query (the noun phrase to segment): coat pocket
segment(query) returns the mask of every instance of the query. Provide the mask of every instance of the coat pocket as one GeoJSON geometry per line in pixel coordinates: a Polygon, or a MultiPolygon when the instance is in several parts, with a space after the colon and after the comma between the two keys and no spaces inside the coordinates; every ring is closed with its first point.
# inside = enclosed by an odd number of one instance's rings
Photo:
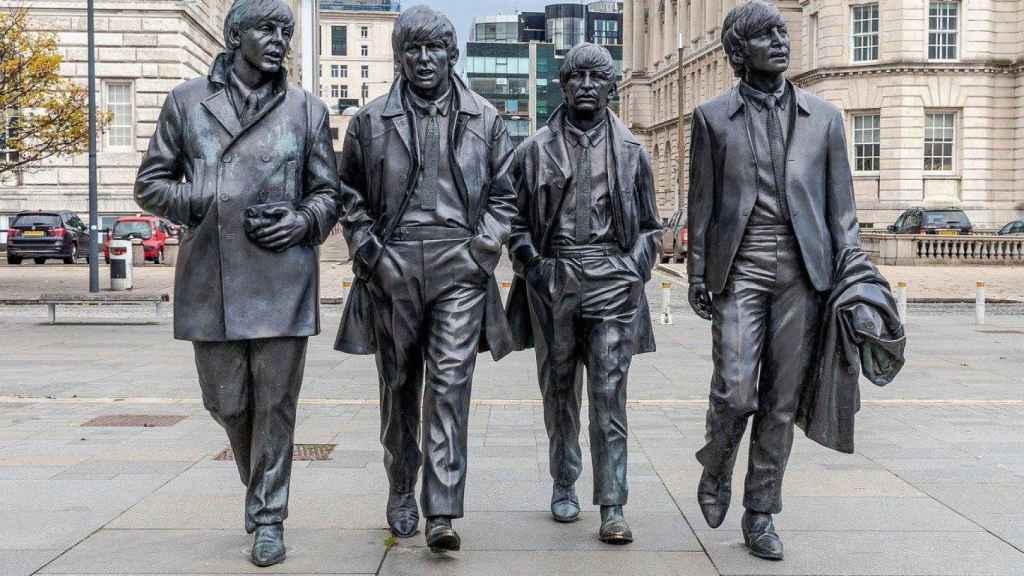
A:
{"type": "Polygon", "coordinates": [[[193,227],[198,225],[204,217],[207,208],[206,195],[206,166],[204,158],[195,158],[193,161],[193,172],[191,184],[191,190],[188,199],[189,215],[189,219],[186,224],[193,227]]]}

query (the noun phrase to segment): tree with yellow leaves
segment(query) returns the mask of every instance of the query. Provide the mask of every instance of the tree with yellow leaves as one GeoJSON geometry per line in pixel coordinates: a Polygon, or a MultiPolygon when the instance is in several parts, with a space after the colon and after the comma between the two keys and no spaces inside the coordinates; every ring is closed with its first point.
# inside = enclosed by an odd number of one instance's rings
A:
{"type": "Polygon", "coordinates": [[[26,9],[22,7],[0,12],[0,178],[7,173],[30,168],[53,156],[74,154],[86,150],[88,145],[88,94],[85,88],[58,75],[62,57],[57,48],[57,40],[54,34],[34,32],[29,29],[29,19],[26,9]]]}

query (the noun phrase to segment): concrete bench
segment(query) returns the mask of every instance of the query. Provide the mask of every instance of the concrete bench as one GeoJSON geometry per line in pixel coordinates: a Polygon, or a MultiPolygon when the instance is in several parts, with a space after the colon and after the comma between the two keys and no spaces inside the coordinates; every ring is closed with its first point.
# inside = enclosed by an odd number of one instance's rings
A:
{"type": "Polygon", "coordinates": [[[156,319],[159,320],[162,310],[162,306],[170,301],[169,294],[165,293],[160,294],[144,295],[115,292],[102,292],[98,293],[42,294],[36,302],[47,305],[50,324],[54,324],[56,320],[56,306],[61,305],[141,305],[152,304],[155,308],[156,319]]]}

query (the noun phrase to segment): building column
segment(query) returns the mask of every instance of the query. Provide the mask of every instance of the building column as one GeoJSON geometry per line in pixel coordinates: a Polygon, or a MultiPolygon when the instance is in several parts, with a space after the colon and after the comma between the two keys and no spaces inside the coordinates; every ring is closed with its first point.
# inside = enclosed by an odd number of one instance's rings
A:
{"type": "Polygon", "coordinates": [[[661,34],[663,39],[662,51],[660,57],[667,60],[670,55],[674,55],[677,47],[677,42],[675,33],[676,29],[676,16],[674,7],[676,2],[672,0],[666,0],[664,4],[665,7],[664,24],[661,34]]]}
{"type": "Polygon", "coordinates": [[[632,0],[634,7],[634,12],[632,36],[631,40],[633,47],[633,62],[635,71],[645,71],[647,67],[646,53],[644,49],[646,41],[644,30],[644,14],[647,0],[632,0]]]}
{"type": "Polygon", "coordinates": [[[626,71],[630,71],[634,69],[633,62],[633,51],[632,42],[625,41],[625,37],[626,31],[632,30],[633,14],[633,10],[636,3],[635,0],[624,0],[623,13],[623,32],[624,36],[622,61],[624,76],[626,71]]]}

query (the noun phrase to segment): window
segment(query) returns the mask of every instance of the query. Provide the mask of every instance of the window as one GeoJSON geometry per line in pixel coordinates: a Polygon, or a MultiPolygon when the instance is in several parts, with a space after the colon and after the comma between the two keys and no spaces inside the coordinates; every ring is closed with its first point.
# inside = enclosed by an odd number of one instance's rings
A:
{"type": "Polygon", "coordinates": [[[331,26],[331,45],[332,47],[331,54],[335,56],[347,56],[347,26],[331,26]]]}
{"type": "Polygon", "coordinates": [[[112,115],[106,133],[106,145],[111,148],[132,148],[134,144],[134,127],[132,95],[132,84],[127,82],[111,82],[106,84],[106,109],[112,115]]]}
{"type": "Polygon", "coordinates": [[[339,97],[342,98],[348,98],[349,94],[347,85],[342,85],[340,86],[339,97]]]}
{"type": "Polygon", "coordinates": [[[12,112],[10,113],[0,113],[0,163],[11,164],[18,162],[19,158],[18,152],[14,149],[14,145],[13,141],[16,137],[17,123],[17,116],[12,112]]]}
{"type": "Polygon", "coordinates": [[[958,36],[959,2],[948,1],[930,2],[929,8],[928,29],[928,60],[956,60],[958,56],[958,36]]]}
{"type": "Polygon", "coordinates": [[[360,38],[365,39],[369,38],[369,27],[367,26],[360,26],[360,38]]]}
{"type": "Polygon", "coordinates": [[[853,116],[854,156],[854,170],[858,172],[879,172],[880,160],[880,114],[873,113],[871,114],[857,114],[853,116]]]}
{"type": "Polygon", "coordinates": [[[924,171],[935,171],[950,172],[954,170],[955,130],[956,112],[928,112],[926,116],[924,147],[924,171]]]}
{"type": "Polygon", "coordinates": [[[348,76],[348,66],[346,65],[340,65],[339,78],[347,78],[348,76]]]}
{"type": "Polygon", "coordinates": [[[369,49],[368,45],[363,44],[365,45],[361,45],[360,49],[360,53],[362,57],[367,57],[369,54],[369,49]]]}
{"type": "Polygon", "coordinates": [[[852,28],[853,62],[869,62],[879,60],[879,9],[878,4],[865,4],[852,7],[852,28]]]}
{"type": "Polygon", "coordinates": [[[334,78],[339,78],[340,76],[340,65],[332,64],[331,67],[331,77],[334,78]]]}
{"type": "Polygon", "coordinates": [[[334,98],[339,98],[340,96],[340,85],[332,85],[331,88],[331,97],[334,98]]]}
{"type": "Polygon", "coordinates": [[[810,15],[808,23],[809,40],[808,43],[808,51],[810,62],[810,68],[813,69],[818,67],[818,59],[819,29],[819,21],[818,12],[810,15]]]}
{"type": "Polygon", "coordinates": [[[593,43],[601,45],[615,45],[620,43],[619,38],[619,21],[599,19],[594,21],[593,43]]]}
{"type": "Polygon", "coordinates": [[[362,65],[360,71],[361,78],[366,79],[370,78],[369,77],[369,66],[367,65],[362,65]]]}

